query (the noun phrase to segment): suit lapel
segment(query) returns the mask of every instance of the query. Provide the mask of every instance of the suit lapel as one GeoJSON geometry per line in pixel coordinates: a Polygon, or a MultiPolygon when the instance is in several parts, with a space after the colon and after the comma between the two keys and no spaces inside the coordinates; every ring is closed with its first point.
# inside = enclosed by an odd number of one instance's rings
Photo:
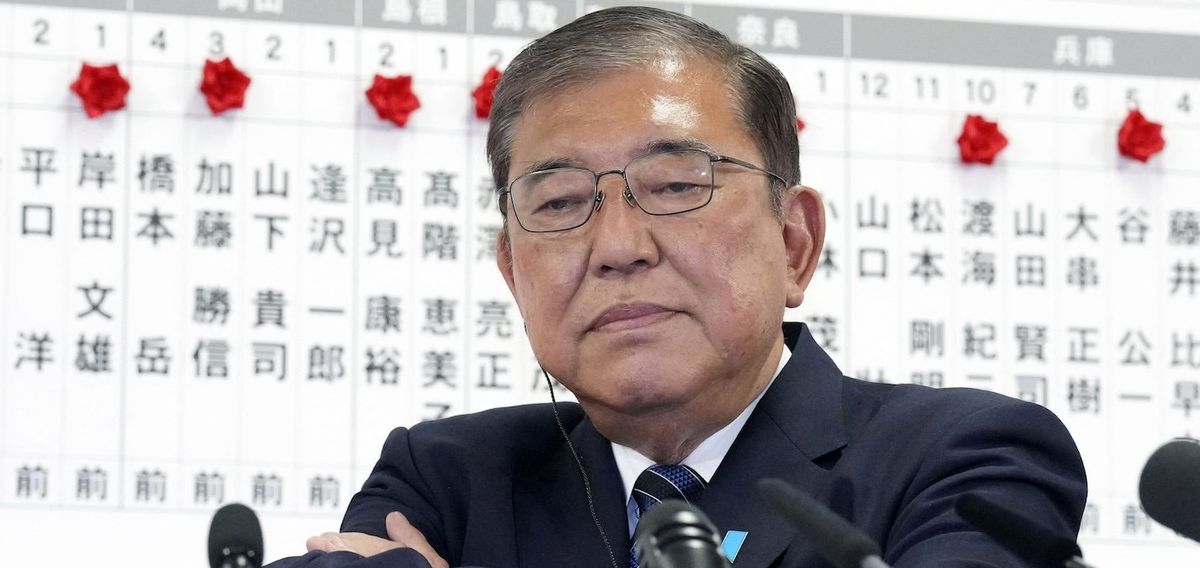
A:
{"type": "MultiPolygon", "coordinates": [[[[551,566],[610,567],[610,548],[618,567],[626,566],[629,546],[624,490],[609,444],[595,429],[590,420],[584,418],[572,429],[570,437],[584,464],[590,482],[591,500],[608,542],[607,548],[596,527],[588,505],[587,492],[575,460],[564,443],[541,467],[535,465],[514,479],[514,519],[519,561],[519,566],[529,568],[551,566]]],[[[567,410],[568,406],[560,404],[560,410],[567,410]]],[[[583,414],[574,406],[576,416],[583,414]]]]}
{"type": "Polygon", "coordinates": [[[746,531],[748,535],[733,564],[737,568],[757,568],[771,565],[795,537],[795,532],[757,496],[757,481],[766,478],[779,478],[812,495],[823,494],[829,482],[828,470],[846,443],[841,388],[841,372],[815,342],[805,327],[784,325],[792,357],[753,412],[697,503],[712,519],[722,534],[730,530],[746,531]]]}

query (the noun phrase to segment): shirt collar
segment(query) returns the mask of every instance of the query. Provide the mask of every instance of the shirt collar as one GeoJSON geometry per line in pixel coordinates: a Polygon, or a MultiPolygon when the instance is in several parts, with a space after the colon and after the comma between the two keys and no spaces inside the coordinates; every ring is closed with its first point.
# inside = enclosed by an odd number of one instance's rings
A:
{"type": "MultiPolygon", "coordinates": [[[[706,482],[710,480],[758,403],[785,367],[792,354],[790,349],[785,345],[780,357],[775,374],[767,385],[734,420],[701,442],[681,463],[694,469],[706,482]]],[[[622,479],[627,500],[631,494],[634,484],[638,476],[655,462],[629,447],[613,443],[611,445],[614,458],[622,479]]]]}

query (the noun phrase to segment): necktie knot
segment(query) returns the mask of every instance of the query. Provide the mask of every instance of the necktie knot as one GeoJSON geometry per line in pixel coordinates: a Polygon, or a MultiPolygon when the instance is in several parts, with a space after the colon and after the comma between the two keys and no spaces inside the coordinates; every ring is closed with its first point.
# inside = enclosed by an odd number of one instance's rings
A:
{"type": "Polygon", "coordinates": [[[668,499],[681,499],[688,502],[692,502],[699,497],[706,484],[702,477],[693,469],[685,465],[654,465],[643,471],[636,480],[633,490],[633,498],[637,503],[641,513],[645,513],[658,504],[668,499]]]}
{"type": "MultiPolygon", "coordinates": [[[[707,484],[696,471],[685,465],[653,465],[642,472],[635,481],[632,497],[639,508],[635,517],[639,518],[655,506],[669,499],[680,499],[692,503],[700,494],[707,484]]],[[[630,554],[630,568],[639,568],[635,547],[631,543],[630,554]]]]}

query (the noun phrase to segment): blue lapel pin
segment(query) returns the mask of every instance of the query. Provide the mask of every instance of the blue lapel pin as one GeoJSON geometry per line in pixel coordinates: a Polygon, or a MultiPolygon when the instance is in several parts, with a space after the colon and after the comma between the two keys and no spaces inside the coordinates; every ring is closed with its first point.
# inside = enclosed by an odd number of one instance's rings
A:
{"type": "Polygon", "coordinates": [[[721,545],[722,551],[728,560],[732,563],[736,560],[736,558],[748,535],[748,532],[744,531],[731,530],[727,531],[721,545]]]}

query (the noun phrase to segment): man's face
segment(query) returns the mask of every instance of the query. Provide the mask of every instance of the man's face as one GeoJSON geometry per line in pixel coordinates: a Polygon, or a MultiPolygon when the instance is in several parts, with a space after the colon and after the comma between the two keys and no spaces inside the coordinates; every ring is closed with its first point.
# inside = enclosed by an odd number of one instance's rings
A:
{"type": "MultiPolygon", "coordinates": [[[[508,230],[511,249],[498,245],[498,262],[522,312],[534,352],[545,369],[574,393],[594,419],[597,411],[642,417],[687,408],[689,413],[722,413],[720,401],[752,391],[766,368],[772,376],[776,362],[767,357],[781,346],[780,322],[785,305],[799,305],[806,282],[788,262],[796,256],[788,244],[788,213],[782,223],[770,210],[767,175],[734,165],[715,163],[716,190],[708,206],[678,215],[654,217],[627,203],[621,194],[625,187],[619,175],[602,177],[603,206],[582,226],[564,232],[535,234],[524,231],[510,215],[508,230]]],[[[509,180],[515,179],[540,163],[556,162],[601,171],[619,169],[663,141],[694,141],[715,152],[763,166],[763,158],[737,118],[720,70],[708,61],[669,59],[644,69],[606,73],[588,84],[535,102],[516,124],[509,180]]]]}

